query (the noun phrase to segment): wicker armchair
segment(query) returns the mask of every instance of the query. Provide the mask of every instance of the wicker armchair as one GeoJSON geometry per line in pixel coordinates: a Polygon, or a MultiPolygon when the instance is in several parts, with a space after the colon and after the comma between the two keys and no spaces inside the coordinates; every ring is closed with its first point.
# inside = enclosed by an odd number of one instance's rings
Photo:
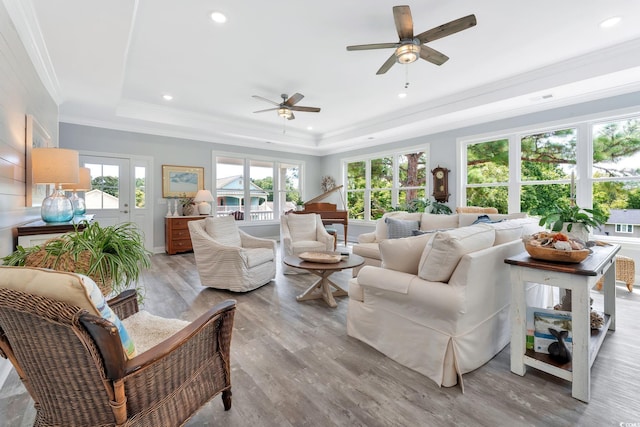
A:
{"type": "MultiPolygon", "coordinates": [[[[624,282],[629,292],[632,292],[635,280],[635,263],[633,259],[625,256],[619,255],[615,257],[615,263],[616,269],[615,280],[624,282]]],[[[604,278],[601,278],[596,284],[596,289],[601,290],[604,282],[604,278]]]]}
{"type": "MultiPolygon", "coordinates": [[[[229,300],[217,305],[184,328],[159,344],[126,361],[117,330],[113,323],[91,314],[84,309],[45,297],[0,287],[0,355],[10,360],[34,401],[37,412],[35,426],[178,426],[183,424],[202,406],[220,392],[226,411],[231,407],[231,389],[229,352],[236,301],[229,300]]],[[[120,318],[125,318],[137,312],[138,308],[135,291],[129,289],[107,303],[120,318]]]]}

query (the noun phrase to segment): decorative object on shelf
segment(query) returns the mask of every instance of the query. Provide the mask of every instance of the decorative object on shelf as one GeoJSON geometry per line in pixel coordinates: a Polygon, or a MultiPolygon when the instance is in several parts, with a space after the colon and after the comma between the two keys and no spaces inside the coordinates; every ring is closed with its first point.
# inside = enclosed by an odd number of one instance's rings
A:
{"type": "Polygon", "coordinates": [[[167,202],[167,206],[168,206],[166,215],[164,216],[169,217],[173,216],[172,208],[171,206],[172,202],[171,199],[168,199],[167,202]]]}
{"type": "Polygon", "coordinates": [[[198,190],[198,191],[193,201],[197,204],[198,213],[201,215],[210,215],[212,208],[210,203],[214,201],[214,198],[209,190],[198,190]]]}
{"type": "Polygon", "coordinates": [[[180,199],[180,203],[182,210],[182,216],[192,216],[196,214],[197,210],[197,208],[193,198],[183,195],[180,199]]]}
{"type": "Polygon", "coordinates": [[[342,258],[340,253],[313,252],[303,252],[298,255],[299,258],[305,261],[317,263],[330,264],[341,262],[342,258]]]}
{"type": "Polygon", "coordinates": [[[74,210],[74,215],[77,216],[86,214],[86,208],[85,199],[79,196],[77,192],[80,191],[87,191],[91,190],[91,172],[89,168],[81,167],[79,169],[79,179],[78,183],[72,184],[63,184],[62,188],[66,190],[72,190],[74,194],[70,197],[74,210]]]}
{"type": "Polygon", "coordinates": [[[591,228],[597,228],[606,223],[610,216],[596,209],[584,209],[575,205],[565,206],[555,204],[551,211],[540,218],[539,225],[548,227],[553,231],[559,231],[566,230],[566,232],[586,242],[588,238],[591,228]]]}
{"type": "MultiPolygon", "coordinates": [[[[565,290],[565,295],[561,299],[561,303],[554,306],[554,310],[559,310],[568,312],[572,312],[571,295],[572,293],[570,289],[565,290]]],[[[599,313],[591,308],[590,315],[590,325],[592,330],[596,330],[601,328],[604,324],[604,317],[599,313]]],[[[590,298],[590,308],[593,304],[593,298],[590,298]]]]}
{"type": "Polygon", "coordinates": [[[175,166],[171,165],[162,165],[162,183],[163,181],[162,197],[166,198],[173,197],[195,197],[198,190],[204,190],[204,167],[175,166]]]}
{"type": "Polygon", "coordinates": [[[178,206],[178,199],[174,199],[173,202],[174,205],[173,214],[172,216],[175,217],[181,216],[179,215],[178,206]]]}
{"type": "Polygon", "coordinates": [[[33,178],[33,182],[37,184],[54,184],[54,188],[51,194],[43,200],[41,208],[41,216],[44,221],[49,223],[54,222],[66,222],[71,220],[74,215],[74,210],[72,202],[66,195],[62,187],[63,184],[73,184],[79,181],[79,153],[74,150],[55,148],[33,148],[31,152],[33,178]]]}
{"type": "Polygon", "coordinates": [[[558,331],[553,328],[548,328],[549,332],[558,340],[550,344],[548,348],[549,353],[549,357],[557,362],[562,364],[567,363],[571,361],[571,353],[566,345],[565,340],[568,336],[569,332],[565,330],[558,331]]]}
{"type": "Polygon", "coordinates": [[[151,267],[151,254],[144,246],[144,237],[134,224],[130,223],[101,227],[98,222],[83,221],[84,229],[66,233],[43,244],[27,248],[19,247],[11,254],[3,258],[4,265],[25,266],[51,268],[55,270],[81,273],[91,277],[100,287],[104,295],[117,294],[132,286],[137,289],[140,296],[144,295],[138,281],[142,269],[151,267]]]}
{"type": "Polygon", "coordinates": [[[326,175],[322,177],[321,182],[321,189],[324,193],[325,192],[332,190],[336,185],[335,179],[332,176],[326,175]]]}
{"type": "Polygon", "coordinates": [[[450,195],[448,191],[448,173],[451,171],[448,169],[439,166],[432,170],[434,186],[432,195],[437,202],[443,203],[447,203],[450,195]]]}
{"type": "Polygon", "coordinates": [[[576,239],[571,238],[566,234],[558,232],[557,233],[544,231],[525,236],[522,239],[526,250],[532,258],[537,259],[555,262],[580,263],[591,254],[591,250],[587,248],[586,242],[576,239]]]}

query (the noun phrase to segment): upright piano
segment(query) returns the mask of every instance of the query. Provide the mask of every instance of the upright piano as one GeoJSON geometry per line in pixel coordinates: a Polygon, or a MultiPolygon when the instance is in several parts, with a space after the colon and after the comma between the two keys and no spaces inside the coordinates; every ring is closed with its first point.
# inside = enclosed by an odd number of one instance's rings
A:
{"type": "Polygon", "coordinates": [[[347,244],[348,218],[348,211],[344,210],[338,210],[336,204],[323,202],[318,202],[336,191],[341,190],[342,186],[341,185],[312,199],[304,204],[304,210],[295,212],[298,213],[315,213],[320,214],[323,224],[327,225],[332,224],[342,224],[344,231],[344,237],[345,247],[347,244]]]}

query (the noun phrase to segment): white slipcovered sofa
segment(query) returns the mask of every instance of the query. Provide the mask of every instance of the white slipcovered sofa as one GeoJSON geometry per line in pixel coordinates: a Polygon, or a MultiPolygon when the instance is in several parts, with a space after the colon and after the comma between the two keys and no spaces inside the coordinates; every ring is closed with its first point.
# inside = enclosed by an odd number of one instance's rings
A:
{"type": "MultiPolygon", "coordinates": [[[[350,280],[347,325],[347,334],[368,344],[394,360],[430,378],[440,386],[454,386],[463,375],[485,364],[508,344],[510,339],[510,284],[509,269],[503,260],[524,250],[520,236],[524,226],[508,221],[492,224],[479,224],[407,238],[387,239],[378,242],[382,266],[365,265],[356,277],[350,280]]],[[[528,304],[543,307],[549,307],[550,290],[544,285],[530,284],[527,292],[528,304]]]]}
{"type": "MultiPolygon", "coordinates": [[[[502,214],[467,213],[448,215],[440,215],[425,213],[410,213],[403,211],[387,212],[376,223],[376,228],[372,232],[360,234],[357,243],[353,245],[353,253],[364,257],[364,263],[362,267],[353,269],[353,277],[357,276],[360,269],[365,265],[381,266],[381,258],[379,247],[381,241],[389,238],[389,226],[403,227],[396,224],[386,224],[387,219],[405,221],[418,221],[414,225],[418,230],[423,231],[447,230],[471,225],[482,216],[486,216],[492,221],[499,221],[503,222],[516,220],[515,224],[522,225],[521,235],[526,234],[531,234],[540,229],[537,218],[528,217],[526,213],[502,214]]],[[[400,233],[407,230],[395,230],[400,233]]]]}

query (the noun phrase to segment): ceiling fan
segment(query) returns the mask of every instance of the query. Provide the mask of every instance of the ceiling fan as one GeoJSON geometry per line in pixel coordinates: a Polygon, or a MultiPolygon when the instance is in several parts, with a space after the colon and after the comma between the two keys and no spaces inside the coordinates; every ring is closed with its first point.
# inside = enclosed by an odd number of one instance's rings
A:
{"type": "Polygon", "coordinates": [[[419,57],[436,65],[441,65],[450,58],[436,50],[425,45],[425,43],[439,39],[466,29],[476,25],[476,17],[472,14],[436,27],[414,36],[412,16],[409,6],[393,6],[394,19],[399,38],[399,42],[391,43],[383,43],[347,46],[348,51],[394,48],[395,51],[380,68],[376,74],[385,74],[396,62],[406,64],[416,61],[419,57]]]}
{"type": "Polygon", "coordinates": [[[321,109],[317,107],[296,106],[296,104],[305,97],[301,93],[296,93],[290,97],[286,94],[281,94],[282,102],[278,103],[257,95],[253,95],[253,97],[267,102],[276,106],[276,107],[253,112],[256,113],[271,111],[277,111],[279,116],[289,120],[296,119],[292,111],[311,112],[320,112],[321,109]]]}

